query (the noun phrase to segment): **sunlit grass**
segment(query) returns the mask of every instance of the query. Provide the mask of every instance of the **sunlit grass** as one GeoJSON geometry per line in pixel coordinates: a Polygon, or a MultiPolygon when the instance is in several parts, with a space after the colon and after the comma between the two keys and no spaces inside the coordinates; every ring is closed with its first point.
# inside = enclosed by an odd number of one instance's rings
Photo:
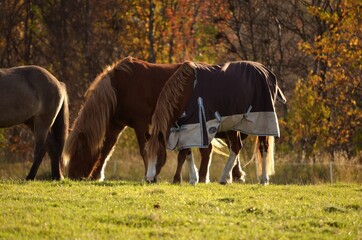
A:
{"type": "Polygon", "coordinates": [[[225,186],[215,183],[192,186],[186,184],[174,185],[163,182],[155,185],[148,185],[137,182],[119,181],[91,182],[75,182],[67,180],[58,182],[37,181],[33,182],[17,181],[0,181],[1,202],[0,239],[115,239],[150,239],[157,238],[198,239],[248,239],[252,238],[271,239],[289,238],[308,239],[358,239],[362,233],[362,185],[346,184],[305,186],[287,185],[271,185],[267,186],[234,184],[225,186]]]}

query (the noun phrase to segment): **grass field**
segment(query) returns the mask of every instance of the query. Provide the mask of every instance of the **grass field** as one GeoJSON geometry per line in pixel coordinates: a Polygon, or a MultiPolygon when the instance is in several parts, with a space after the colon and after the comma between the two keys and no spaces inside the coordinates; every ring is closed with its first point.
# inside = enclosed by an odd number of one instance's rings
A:
{"type": "Polygon", "coordinates": [[[306,185],[275,185],[263,186],[252,184],[232,184],[224,186],[215,183],[192,186],[186,184],[174,185],[163,182],[153,185],[127,181],[83,182],[75,182],[67,180],[59,182],[41,181],[33,182],[0,180],[0,191],[1,216],[0,221],[0,239],[362,239],[362,184],[306,185]]]}

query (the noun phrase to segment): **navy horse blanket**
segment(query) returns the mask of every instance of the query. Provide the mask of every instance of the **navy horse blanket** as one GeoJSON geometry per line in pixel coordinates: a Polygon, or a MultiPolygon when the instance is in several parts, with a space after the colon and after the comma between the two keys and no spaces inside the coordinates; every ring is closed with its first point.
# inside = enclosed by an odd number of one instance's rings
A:
{"type": "Polygon", "coordinates": [[[199,64],[193,64],[195,73],[194,88],[191,96],[182,115],[171,129],[167,144],[169,149],[180,149],[195,147],[208,147],[217,132],[233,130],[239,131],[247,134],[259,136],[280,136],[278,121],[274,106],[275,102],[278,96],[282,102],[286,101],[277,84],[276,76],[268,69],[260,63],[248,61],[238,61],[215,66],[199,64]]]}

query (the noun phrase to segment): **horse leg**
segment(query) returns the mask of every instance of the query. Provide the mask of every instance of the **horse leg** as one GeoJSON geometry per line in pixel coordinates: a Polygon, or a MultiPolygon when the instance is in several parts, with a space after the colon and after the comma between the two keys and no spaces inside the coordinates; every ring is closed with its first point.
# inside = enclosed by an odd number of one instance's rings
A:
{"type": "Polygon", "coordinates": [[[233,131],[229,131],[225,134],[227,134],[227,136],[229,143],[230,154],[227,162],[224,168],[220,181],[221,184],[226,184],[227,182],[227,180],[228,176],[230,180],[229,180],[231,184],[232,180],[231,172],[236,163],[237,156],[241,148],[241,144],[238,137],[237,132],[233,131]]]}
{"type": "Polygon", "coordinates": [[[263,185],[267,185],[269,181],[269,179],[267,173],[267,157],[268,151],[267,153],[268,147],[267,137],[263,136],[262,137],[258,137],[259,139],[259,150],[261,155],[262,163],[262,171],[261,182],[259,182],[263,185]]]}
{"type": "Polygon", "coordinates": [[[39,167],[46,152],[46,140],[48,132],[48,130],[40,129],[36,129],[35,126],[33,130],[35,137],[35,141],[34,160],[32,166],[28,175],[25,180],[34,180],[37,173],[39,167]]]}
{"type": "MultiPolygon", "coordinates": [[[[240,161],[239,154],[236,160],[236,163],[232,170],[232,173],[233,181],[238,182],[245,183],[245,179],[246,173],[242,170],[240,161]]],[[[235,132],[237,135],[238,140],[240,148],[239,152],[243,147],[242,141],[246,139],[248,135],[239,132],[235,132]]]]}
{"type": "Polygon", "coordinates": [[[233,181],[243,183],[245,183],[245,177],[246,173],[242,170],[240,162],[239,156],[237,156],[235,165],[232,170],[232,175],[233,181]]]}
{"type": "Polygon", "coordinates": [[[212,155],[212,144],[211,144],[206,148],[199,148],[200,153],[201,157],[201,160],[199,174],[199,182],[208,183],[210,182],[209,173],[209,168],[211,163],[212,155]]]}
{"type": "Polygon", "coordinates": [[[124,129],[124,126],[117,126],[113,125],[111,126],[110,126],[106,134],[102,149],[100,156],[95,163],[91,172],[88,177],[89,180],[97,180],[103,181],[104,179],[104,172],[106,165],[106,163],[111,155],[114,149],[114,147],[117,141],[121,131],[124,129]]]}
{"type": "Polygon", "coordinates": [[[53,134],[53,133],[50,132],[48,135],[46,144],[47,146],[47,152],[51,160],[51,165],[52,179],[55,180],[59,180],[63,178],[63,176],[61,173],[60,164],[60,160],[62,152],[60,148],[59,150],[59,145],[56,140],[53,134]]]}
{"type": "Polygon", "coordinates": [[[222,184],[226,184],[228,183],[227,179],[229,178],[230,180],[229,184],[230,183],[232,182],[232,178],[230,177],[232,168],[234,167],[236,158],[236,154],[235,153],[231,151],[228,159],[223,171],[222,175],[220,179],[220,183],[222,184]]]}
{"type": "Polygon", "coordinates": [[[192,185],[196,185],[198,183],[199,179],[198,171],[194,161],[193,155],[191,149],[186,156],[189,166],[189,183],[192,185]]]}
{"type": "Polygon", "coordinates": [[[146,157],[145,144],[146,140],[145,133],[147,133],[147,127],[143,127],[139,128],[134,128],[139,148],[139,152],[142,158],[144,165],[145,173],[144,171],[144,176],[146,176],[148,167],[148,163],[146,157]]]}
{"type": "Polygon", "coordinates": [[[178,160],[177,164],[177,168],[173,179],[173,183],[176,184],[180,184],[182,180],[182,167],[186,159],[186,156],[192,151],[189,149],[184,149],[179,151],[177,159],[178,160]]]}

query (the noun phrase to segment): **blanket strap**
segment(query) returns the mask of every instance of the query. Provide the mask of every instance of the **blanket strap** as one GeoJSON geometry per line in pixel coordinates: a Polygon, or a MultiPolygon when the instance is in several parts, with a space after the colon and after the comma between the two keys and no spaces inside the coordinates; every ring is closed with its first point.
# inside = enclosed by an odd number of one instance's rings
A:
{"type": "Polygon", "coordinates": [[[217,110],[214,114],[216,120],[217,120],[220,124],[222,120],[221,116],[217,110]]]}
{"type": "Polygon", "coordinates": [[[247,118],[252,108],[252,106],[250,105],[247,111],[244,115],[244,118],[247,118]]]}
{"type": "Polygon", "coordinates": [[[170,132],[179,132],[187,129],[186,128],[185,126],[179,126],[179,125],[176,121],[174,124],[175,126],[170,128],[170,132]]]}
{"type": "Polygon", "coordinates": [[[198,99],[198,101],[199,117],[200,127],[201,141],[202,145],[208,145],[208,135],[206,127],[206,122],[205,109],[203,104],[203,100],[200,96],[198,99]]]}

